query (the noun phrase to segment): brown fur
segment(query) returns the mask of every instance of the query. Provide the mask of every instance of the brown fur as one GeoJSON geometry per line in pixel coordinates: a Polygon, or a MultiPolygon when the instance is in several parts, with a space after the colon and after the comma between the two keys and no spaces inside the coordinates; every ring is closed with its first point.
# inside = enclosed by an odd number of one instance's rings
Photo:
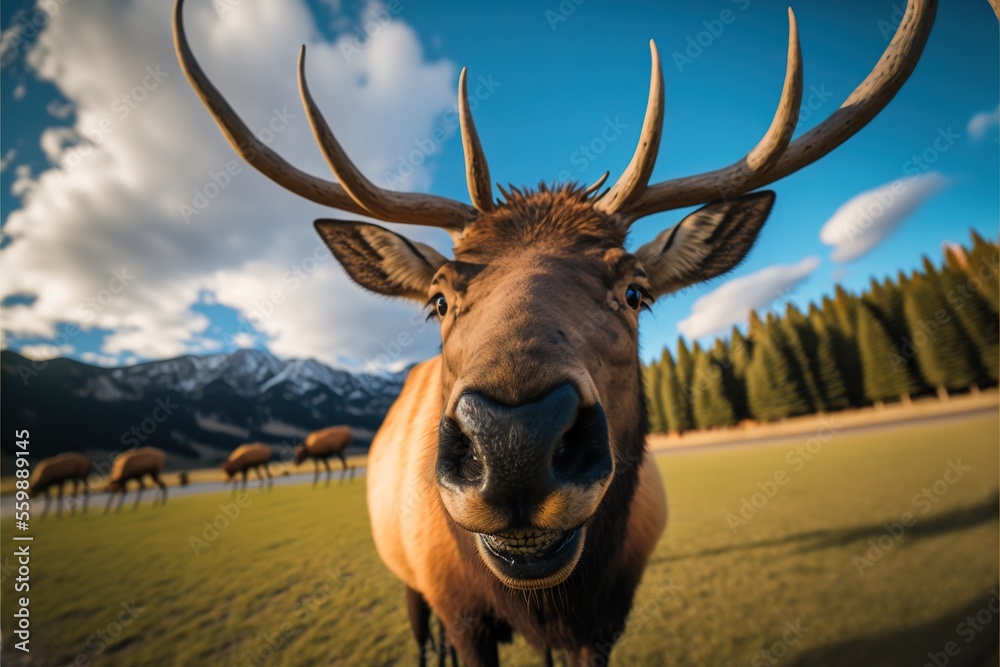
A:
{"type": "Polygon", "coordinates": [[[256,469],[261,466],[266,469],[271,459],[272,454],[270,449],[267,445],[260,443],[243,444],[235,449],[221,467],[228,477],[232,478],[237,474],[244,473],[252,468],[256,469]]]}
{"type": "Polygon", "coordinates": [[[166,462],[166,455],[162,450],[152,447],[144,447],[127,451],[116,457],[113,463],[106,490],[110,494],[105,510],[106,514],[116,494],[121,494],[117,508],[119,510],[126,494],[128,481],[135,480],[139,486],[134,507],[138,506],[144,487],[143,478],[147,475],[151,476],[153,482],[160,488],[162,501],[165,505],[167,497],[167,489],[160,477],[166,462]]]}
{"type": "Polygon", "coordinates": [[[93,469],[92,461],[85,455],[73,452],[67,452],[43,460],[36,465],[31,478],[30,497],[36,497],[43,493],[46,499],[43,516],[48,513],[49,499],[49,489],[56,486],[58,494],[57,513],[61,514],[64,482],[72,482],[73,486],[72,495],[72,508],[75,513],[75,502],[80,483],[82,483],[84,495],[84,511],[86,511],[86,500],[89,493],[89,488],[87,479],[93,469]]]}
{"type": "Polygon", "coordinates": [[[313,459],[315,468],[314,486],[317,482],[319,477],[319,463],[322,462],[327,472],[327,484],[330,480],[331,472],[328,458],[335,456],[340,459],[343,467],[341,477],[341,482],[349,472],[353,480],[353,468],[348,465],[345,452],[352,442],[352,433],[349,426],[333,426],[310,433],[303,442],[295,448],[295,461],[297,466],[308,458],[313,459]]]}
{"type": "Polygon", "coordinates": [[[665,498],[657,469],[644,450],[645,417],[637,343],[637,315],[620,297],[628,284],[645,282],[640,263],[622,248],[623,234],[613,219],[596,212],[578,189],[513,194],[508,204],[473,224],[455,249],[455,260],[442,266],[427,293],[444,292],[450,308],[442,323],[443,354],[414,368],[376,436],[369,454],[368,503],[376,546],[385,564],[411,589],[421,595],[444,622],[451,641],[470,664],[490,664],[490,645],[516,631],[543,653],[551,649],[568,649],[576,660],[585,660],[591,647],[604,644],[610,647],[623,627],[635,587],[666,522],[665,498]],[[484,392],[503,405],[520,405],[569,380],[588,403],[600,402],[607,414],[615,464],[614,478],[604,487],[557,493],[536,509],[534,521],[541,526],[561,529],[589,516],[584,554],[569,578],[555,586],[525,593],[503,584],[483,563],[467,533],[455,523],[473,523],[478,533],[499,527],[498,519],[469,498],[443,498],[435,479],[436,444],[441,413],[451,414],[462,391],[484,392]]]}
{"type": "MultiPolygon", "coordinates": [[[[421,594],[446,625],[450,639],[467,661],[475,653],[477,640],[488,631],[487,625],[499,621],[524,635],[537,649],[566,648],[571,643],[570,630],[550,617],[559,611],[592,627],[600,626],[606,612],[609,619],[617,611],[623,621],[631,602],[631,592],[619,577],[573,575],[558,587],[530,595],[507,588],[494,580],[476,554],[465,551],[449,519],[436,486],[434,474],[438,417],[441,407],[441,356],[413,367],[398,400],[392,405],[369,453],[367,500],[375,544],[382,561],[406,586],[421,594]],[[545,616],[548,622],[538,623],[539,616],[545,616]]],[[[629,518],[620,543],[602,544],[628,574],[625,578],[635,585],[666,523],[666,503],[659,472],[650,454],[643,453],[640,460],[636,490],[622,513],[629,518]]],[[[609,642],[622,627],[609,620],[606,631],[594,633],[609,642]]]]}
{"type": "MultiPolygon", "coordinates": [[[[559,649],[569,652],[573,665],[605,660],[622,630],[647,560],[666,524],[666,501],[658,471],[644,448],[647,424],[638,347],[638,310],[652,299],[732,269],[748,252],[775,200],[772,192],[760,192],[704,206],[632,254],[625,249],[624,221],[594,208],[594,196],[571,185],[552,189],[541,186],[537,192],[514,190],[496,210],[481,213],[457,240],[453,261],[423,250],[393,232],[370,224],[320,220],[315,225],[354,281],[381,294],[410,296],[429,267],[435,269],[423,296],[440,325],[442,355],[414,368],[373,442],[369,459],[368,501],[376,547],[386,564],[406,584],[411,620],[422,623],[424,603],[441,617],[454,647],[472,665],[497,665],[497,644],[517,631],[544,655],[559,649]],[[482,540],[528,524],[532,529],[575,534],[574,548],[554,570],[523,579],[492,556],[482,540]],[[516,419],[512,414],[533,414],[550,398],[564,420],[567,400],[576,400],[577,409],[550,455],[500,421],[497,434],[475,435],[482,424],[459,425],[462,419],[516,419]],[[579,480],[532,474],[554,473],[559,450],[565,457],[591,457],[590,475],[579,480]],[[510,432],[513,439],[496,446],[492,438],[510,432]]],[[[427,628],[413,626],[416,638],[427,637],[427,628]]]]}
{"type": "Polygon", "coordinates": [[[45,459],[37,464],[31,477],[30,492],[32,496],[45,492],[50,487],[74,480],[84,481],[93,469],[92,461],[85,455],[73,452],[69,452],[45,459]]]}

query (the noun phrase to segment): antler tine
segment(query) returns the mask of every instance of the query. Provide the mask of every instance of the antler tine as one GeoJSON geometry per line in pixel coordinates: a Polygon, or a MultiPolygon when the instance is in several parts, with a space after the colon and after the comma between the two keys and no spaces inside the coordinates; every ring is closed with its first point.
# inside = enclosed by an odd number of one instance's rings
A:
{"type": "MultiPolygon", "coordinates": [[[[875,117],[892,99],[915,68],[931,30],[936,12],[937,0],[909,0],[905,13],[895,35],[874,68],[838,109],[819,125],[787,145],[783,151],[777,149],[786,131],[790,133],[790,128],[772,125],[764,139],[746,159],[722,169],[650,185],[633,199],[631,204],[618,212],[629,222],[650,214],[739,195],[775,181],[796,171],[821,158],[851,137],[875,117]]],[[[785,92],[789,92],[788,74],[778,115],[785,109],[785,92]]],[[[790,43],[788,72],[792,71],[793,48],[790,43]]],[[[796,27],[792,17],[790,41],[795,37],[796,27]]]]}
{"type": "Polygon", "coordinates": [[[605,183],[610,174],[610,171],[605,171],[596,181],[584,190],[583,194],[583,198],[585,199],[601,188],[600,187],[605,183]]]}
{"type": "Polygon", "coordinates": [[[658,51],[654,41],[650,39],[650,47],[652,63],[651,70],[650,87],[646,111],[638,145],[628,166],[616,182],[604,196],[594,204],[594,208],[609,214],[613,214],[626,207],[645,189],[652,174],[659,148],[662,132],[664,113],[664,93],[663,76],[658,51]]]}
{"type": "Polygon", "coordinates": [[[464,66],[461,71],[459,83],[459,114],[466,169],[467,184],[471,200],[476,209],[482,212],[488,212],[495,209],[492,197],[492,189],[488,164],[473,121],[472,112],[469,105],[467,86],[467,70],[464,66]]]}
{"type": "MultiPolygon", "coordinates": [[[[280,186],[316,203],[362,215],[372,216],[386,221],[442,227],[457,235],[477,215],[475,209],[456,201],[426,194],[397,193],[376,187],[362,175],[343,153],[318,110],[306,108],[316,136],[323,130],[329,141],[323,150],[340,158],[334,171],[341,183],[328,181],[299,170],[257,138],[209,79],[197,61],[189,45],[183,23],[184,0],[177,0],[174,8],[173,23],[175,50],[186,77],[214,118],[232,147],[252,166],[280,186]]],[[[300,89],[305,85],[301,75],[304,53],[300,57],[300,89]]],[[[311,102],[306,88],[304,96],[311,102]]]]}
{"type": "Polygon", "coordinates": [[[306,48],[303,44],[298,61],[298,83],[303,105],[316,139],[329,166],[352,199],[377,218],[388,221],[436,226],[459,231],[476,216],[475,211],[466,205],[445,198],[422,194],[396,192],[380,188],[367,179],[351,161],[334,135],[310,93],[305,76],[305,62],[306,48]]]}
{"type": "Polygon", "coordinates": [[[176,0],[173,17],[173,27],[175,48],[183,73],[214,118],[230,144],[249,164],[280,186],[316,203],[360,214],[368,214],[366,210],[354,202],[339,184],[322,179],[297,169],[257,138],[208,78],[194,56],[189,45],[183,23],[183,10],[184,0],[176,0]]]}
{"type": "Polygon", "coordinates": [[[760,173],[765,173],[776,164],[789,144],[794,133],[798,120],[801,104],[803,88],[803,71],[800,46],[796,19],[793,10],[788,8],[789,34],[786,73],[779,104],[771,124],[765,135],[745,159],[748,178],[760,173]]]}

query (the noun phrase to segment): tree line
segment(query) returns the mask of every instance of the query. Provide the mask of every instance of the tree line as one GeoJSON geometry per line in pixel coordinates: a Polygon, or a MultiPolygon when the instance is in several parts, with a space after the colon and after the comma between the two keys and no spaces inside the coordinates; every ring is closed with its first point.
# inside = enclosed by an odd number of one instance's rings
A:
{"type": "Polygon", "coordinates": [[[717,339],[711,347],[691,346],[679,337],[675,355],[665,347],[660,359],[643,368],[651,432],[680,432],[732,425],[745,420],[764,422],[800,415],[883,404],[888,401],[909,401],[912,396],[935,393],[944,400],[952,392],[972,391],[997,384],[1000,363],[997,262],[1000,246],[972,232],[972,245],[947,247],[940,266],[924,256],[922,269],[880,282],[873,278],[868,290],[856,296],[837,285],[833,297],[824,297],[821,304],[810,303],[807,313],[788,303],[783,315],[750,313],[747,335],[735,326],[728,339],[717,339]]]}

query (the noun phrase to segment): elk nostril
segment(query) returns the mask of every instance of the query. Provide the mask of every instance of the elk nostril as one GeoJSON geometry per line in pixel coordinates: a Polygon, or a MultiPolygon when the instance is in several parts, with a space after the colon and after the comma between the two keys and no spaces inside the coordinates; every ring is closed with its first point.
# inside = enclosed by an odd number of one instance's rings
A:
{"type": "Polygon", "coordinates": [[[553,477],[560,483],[567,484],[586,485],[596,483],[611,474],[613,470],[607,424],[605,414],[599,403],[580,411],[575,422],[560,441],[554,451],[551,464],[553,477]]]}
{"type": "Polygon", "coordinates": [[[437,477],[444,482],[458,486],[478,481],[482,476],[484,471],[482,463],[473,443],[462,431],[458,424],[445,417],[440,424],[438,454],[436,469],[437,477]]]}
{"type": "Polygon", "coordinates": [[[479,457],[475,452],[471,443],[465,438],[468,443],[465,455],[459,464],[457,472],[460,478],[470,482],[478,480],[482,477],[483,471],[483,467],[482,462],[479,457]]]}
{"type": "Polygon", "coordinates": [[[558,474],[562,471],[566,471],[574,468],[573,461],[575,451],[567,443],[565,435],[559,442],[554,452],[552,462],[552,471],[558,474]]]}

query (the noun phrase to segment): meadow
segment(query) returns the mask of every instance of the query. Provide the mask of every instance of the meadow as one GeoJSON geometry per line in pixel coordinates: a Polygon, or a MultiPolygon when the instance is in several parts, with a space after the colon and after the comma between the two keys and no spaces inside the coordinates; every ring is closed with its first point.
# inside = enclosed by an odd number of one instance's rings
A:
{"type": "MultiPolygon", "coordinates": [[[[981,664],[997,638],[997,617],[988,605],[998,583],[998,418],[994,415],[840,433],[835,425],[802,438],[774,443],[677,451],[657,458],[667,484],[670,518],[636,598],[626,634],[611,654],[615,665],[925,665],[936,655],[950,665],[981,664]]],[[[30,657],[14,649],[11,622],[15,569],[11,519],[3,520],[3,664],[8,665],[412,665],[417,661],[403,602],[403,587],[377,559],[367,523],[363,477],[353,483],[315,488],[303,484],[239,498],[223,493],[172,499],[164,509],[125,506],[121,514],[35,519],[32,531],[30,657]]],[[[503,665],[540,665],[538,657],[520,640],[501,649],[503,665]]]]}

